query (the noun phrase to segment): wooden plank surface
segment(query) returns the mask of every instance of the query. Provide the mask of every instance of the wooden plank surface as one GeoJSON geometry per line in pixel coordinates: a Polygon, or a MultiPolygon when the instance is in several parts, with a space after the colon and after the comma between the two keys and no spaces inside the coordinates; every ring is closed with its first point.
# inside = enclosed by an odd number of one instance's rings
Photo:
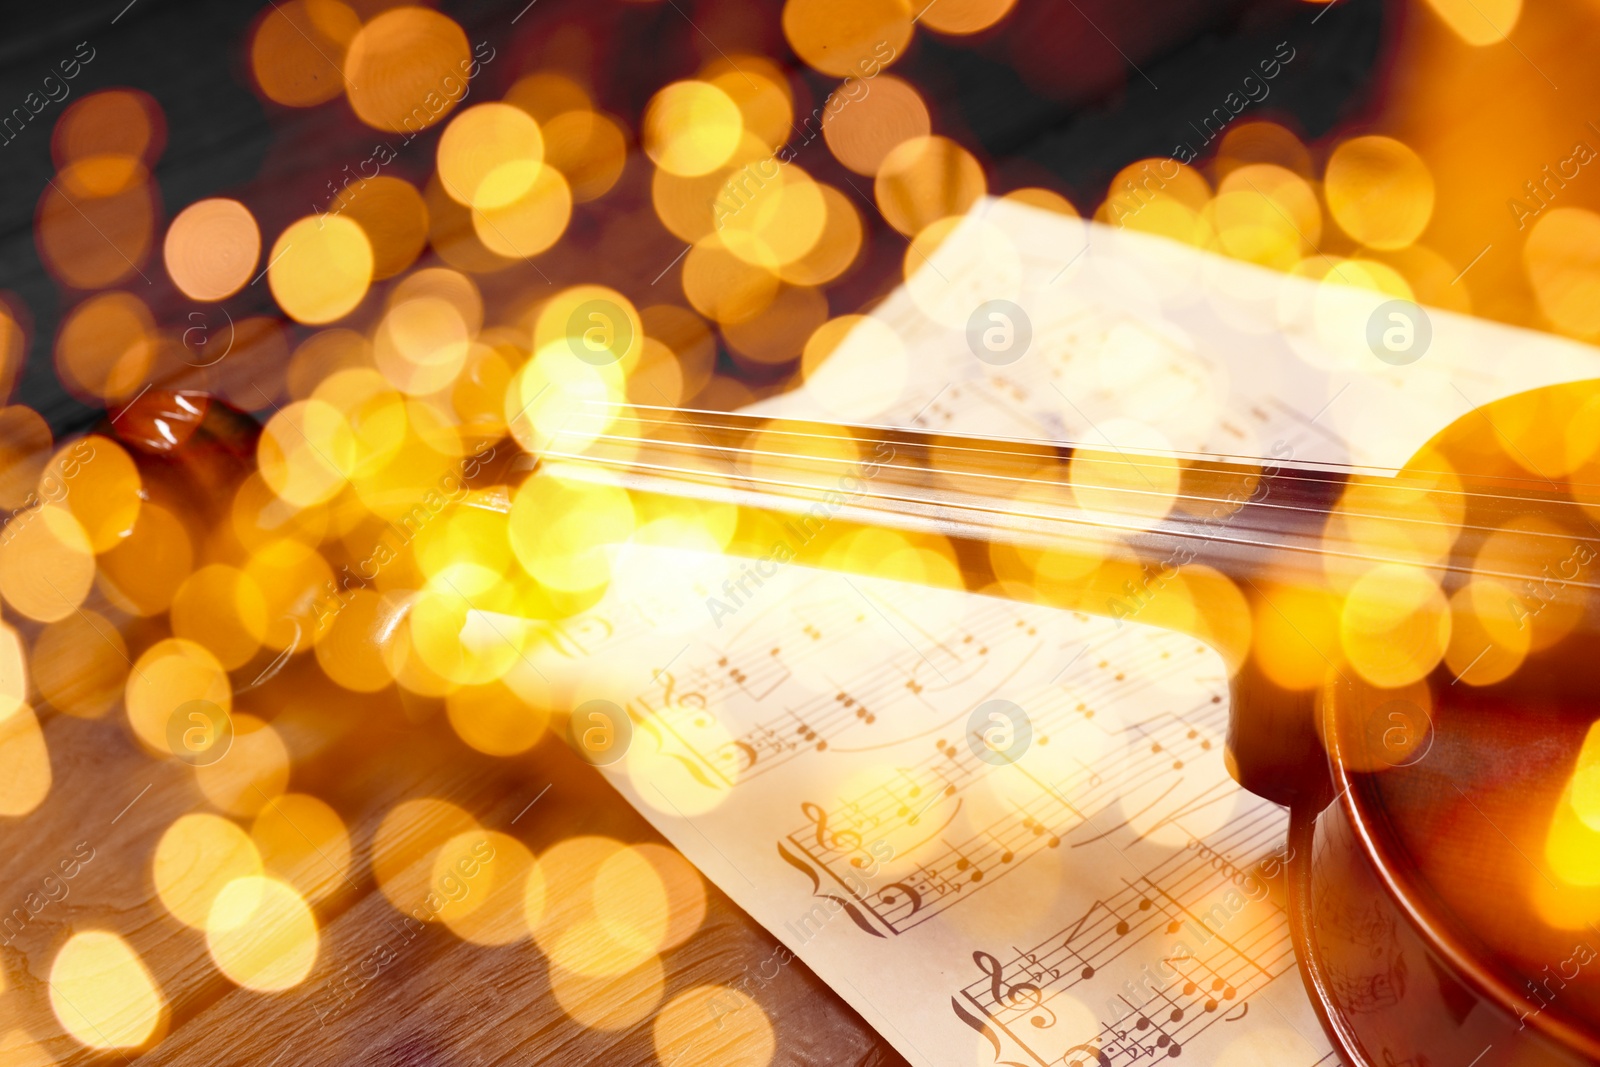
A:
{"type": "MultiPolygon", "coordinates": [[[[161,835],[181,814],[208,809],[188,766],[141,752],[116,713],[94,722],[46,712],[44,730],[54,781],[49,798],[35,813],[0,826],[0,883],[14,896],[39,883],[80,840],[93,848],[64,898],[43,908],[1,952],[7,991],[0,996],[0,1035],[12,1030],[0,1062],[24,1062],[15,1029],[23,1028],[47,1056],[63,1063],[123,1062],[122,1053],[91,1053],[64,1034],[51,1013],[46,982],[55,953],[74,930],[107,928],[127,938],[158,982],[167,1003],[166,1037],[140,1059],[159,1064],[334,1063],[478,1064],[553,1062],[657,1063],[649,1015],[619,1032],[590,1029],[570,1019],[550,991],[547,962],[531,940],[497,948],[473,945],[436,922],[413,934],[373,881],[366,848],[381,818],[401,800],[439,796],[471,812],[485,829],[511,833],[538,854],[566,838],[596,834],[628,843],[660,842],[659,836],[557,738],[549,736],[525,756],[498,760],[468,750],[437,712],[421,723],[407,722],[397,696],[344,698],[343,706],[279,710],[284,733],[307,730],[282,718],[305,714],[332,744],[295,769],[291,786],[331,801],[348,825],[356,857],[346,882],[316,907],[321,939],[316,966],[304,982],[281,994],[236,988],[212,964],[202,934],[175,921],[157,897],[150,864],[161,835]],[[396,958],[331,1021],[319,1017],[319,991],[342,969],[387,942],[396,958]]],[[[777,1062],[803,1064],[895,1064],[903,1061],[799,961],[791,961],[768,982],[749,985],[774,1028],[777,1062]]],[[[704,919],[693,936],[663,957],[663,1002],[697,986],[731,984],[774,955],[777,942],[709,885],[704,919]]],[[[252,694],[256,709],[327,686],[307,686],[301,668],[252,694]]],[[[585,885],[548,887],[551,894],[592,891],[585,885]]]]}

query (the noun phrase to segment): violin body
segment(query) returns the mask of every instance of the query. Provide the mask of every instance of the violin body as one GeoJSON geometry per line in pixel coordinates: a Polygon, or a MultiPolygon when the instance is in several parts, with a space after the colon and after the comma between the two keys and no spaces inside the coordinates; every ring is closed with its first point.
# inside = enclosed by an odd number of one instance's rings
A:
{"type": "MultiPolygon", "coordinates": [[[[1186,631],[1215,646],[1232,671],[1228,767],[1242,786],[1291,809],[1290,916],[1305,984],[1334,1046],[1351,1067],[1415,1064],[1506,1065],[1600,1063],[1600,712],[1592,698],[1600,681],[1600,507],[1600,463],[1587,441],[1600,386],[1583,382],[1511,397],[1461,418],[1398,472],[1371,473],[1188,458],[1174,464],[1157,458],[881,429],[840,428],[706,415],[690,433],[667,422],[587,434],[580,448],[554,441],[539,462],[572,478],[597,469],[643,496],[694,497],[739,504],[742,530],[729,551],[757,554],[772,540],[768,523],[801,519],[825,498],[836,535],[863,526],[936,534],[955,553],[967,588],[1186,631]]],[[[828,566],[824,547],[798,559],[828,566]]]]}
{"type": "MultiPolygon", "coordinates": [[[[1042,444],[695,412],[608,411],[514,463],[483,470],[464,505],[504,511],[523,477],[592,478],[628,488],[641,512],[737,504],[738,526],[728,551],[759,558],[781,525],[826,520],[795,560],[833,567],[829,545],[861,529],[888,529],[950,557],[965,588],[1188,632],[1216,647],[1231,671],[1228,768],[1243,786],[1292,810],[1287,907],[1306,986],[1335,1046],[1351,1067],[1600,1063],[1600,727],[1593,697],[1600,679],[1600,529],[1600,426],[1574,449],[1569,428],[1600,392],[1588,383],[1513,397],[1467,416],[1441,434],[1404,470],[1382,474],[1208,458],[1139,456],[1042,444]],[[1515,442],[1498,443],[1493,427],[1518,426],[1515,442]]],[[[224,407],[159,397],[115,429],[147,454],[142,466],[188,462],[198,483],[235,478],[248,464],[250,436],[224,407]],[[201,443],[165,451],[160,443],[190,432],[201,443]]],[[[390,641],[401,628],[387,619],[371,640],[390,641]]]]}

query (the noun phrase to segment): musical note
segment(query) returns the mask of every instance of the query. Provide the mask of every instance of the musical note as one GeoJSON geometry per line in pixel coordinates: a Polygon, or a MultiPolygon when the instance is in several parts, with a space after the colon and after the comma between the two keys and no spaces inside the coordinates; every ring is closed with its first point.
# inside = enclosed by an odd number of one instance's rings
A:
{"type": "Polygon", "coordinates": [[[962,873],[971,872],[968,876],[969,882],[980,882],[984,876],[984,870],[969,858],[961,849],[946,842],[946,846],[957,857],[954,864],[957,871],[962,873]]]}

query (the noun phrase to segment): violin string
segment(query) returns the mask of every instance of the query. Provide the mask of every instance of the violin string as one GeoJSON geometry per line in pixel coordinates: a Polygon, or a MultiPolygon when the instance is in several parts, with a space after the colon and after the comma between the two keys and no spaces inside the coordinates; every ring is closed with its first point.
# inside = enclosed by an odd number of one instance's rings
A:
{"type": "MultiPolygon", "coordinates": [[[[690,441],[662,441],[657,438],[637,438],[603,435],[583,437],[587,441],[606,440],[625,446],[640,445],[715,452],[726,458],[730,456],[762,456],[780,460],[808,460],[812,462],[854,468],[857,461],[844,458],[782,453],[709,443],[702,446],[690,441]]],[[[1406,524],[1419,529],[1446,528],[1456,532],[1473,531],[1487,535],[1498,531],[1498,527],[1469,523],[1451,523],[1392,513],[1379,514],[1342,508],[1337,513],[1347,519],[1368,519],[1406,524]]],[[[1038,485],[1036,481],[991,473],[955,469],[932,472],[923,467],[885,463],[874,464],[924,477],[931,473],[946,479],[975,478],[1027,487],[1038,485]]],[[[1170,494],[1119,486],[1098,488],[1102,494],[1124,493],[1163,500],[1174,499],[1211,504],[1232,504],[1226,498],[1192,494],[1170,494]]],[[[1327,507],[1308,507],[1265,501],[1255,501],[1254,507],[1328,517],[1331,513],[1327,507]]],[[[1567,541],[1574,536],[1567,532],[1534,529],[1515,531],[1515,535],[1535,541],[1567,541]]],[[[997,513],[1048,521],[1059,517],[1015,510],[997,513]]],[[[601,461],[600,457],[566,452],[563,458],[601,461]]],[[[683,467],[678,472],[708,473],[703,468],[683,467]]],[[[880,493],[864,492],[852,495],[889,499],[880,493]]],[[[1527,497],[1493,497],[1526,504],[1527,497]]],[[[726,476],[749,479],[746,472],[732,471],[726,476]]],[[[1413,492],[1427,492],[1428,487],[1402,487],[1413,492]]],[[[911,502],[916,498],[894,497],[898,501],[911,502]]],[[[665,474],[668,468],[658,465],[657,470],[665,474]]],[[[606,460],[614,464],[622,461],[606,460]]]]}
{"type": "MultiPolygon", "coordinates": [[[[588,400],[583,402],[614,420],[625,418],[643,425],[680,426],[688,428],[778,432],[827,440],[841,440],[839,431],[857,431],[866,435],[896,434],[927,439],[928,447],[945,448],[951,441],[975,441],[975,447],[949,445],[959,450],[970,450],[990,454],[1037,456],[1040,450],[1079,450],[1103,454],[1108,447],[1131,463],[1131,457],[1142,455],[1165,461],[1176,458],[1205,463],[1232,463],[1245,468],[1276,464],[1253,455],[1175,450],[1147,450],[1132,446],[1104,445],[1082,442],[1050,441],[1018,437],[945,433],[928,428],[879,424],[825,422],[809,419],[776,417],[743,412],[729,412],[588,400]],[[804,426],[826,427],[827,433],[803,433],[794,428],[804,426]],[[695,422],[671,417],[680,414],[702,416],[707,421],[695,422]],[[994,445],[1017,445],[1030,451],[1008,452],[994,445]],[[661,417],[646,420],[631,412],[661,413],[661,417]]],[[[1457,473],[1408,465],[1400,467],[1320,461],[1301,467],[1285,467],[1309,475],[1322,473],[1321,468],[1336,468],[1347,479],[1368,474],[1381,474],[1386,476],[1449,475],[1457,473]]],[[[1534,470],[1524,477],[1473,475],[1485,481],[1551,484],[1551,478],[1534,470]]],[[[1568,482],[1572,486],[1600,490],[1600,483],[1568,482]]]]}
{"type": "MultiPolygon", "coordinates": [[[[1409,468],[1384,468],[1334,464],[1295,466],[1287,461],[1281,464],[1269,462],[1264,465],[1278,468],[1273,478],[1284,477],[1296,482],[1319,484],[1335,489],[1349,485],[1368,471],[1394,471],[1395,475],[1382,481],[1364,480],[1359,483],[1364,489],[1423,492],[1446,496],[1458,496],[1504,503],[1525,504],[1530,496],[1543,503],[1581,509],[1581,502],[1554,497],[1543,486],[1557,486],[1547,476],[1512,477],[1488,475],[1470,477],[1483,482],[1508,482],[1523,487],[1524,494],[1491,493],[1437,487],[1428,475],[1455,476],[1454,472],[1443,472],[1409,468]],[[1317,467],[1343,467],[1345,472],[1338,477],[1328,477],[1317,467]]],[[[1039,464],[1061,464],[1065,457],[1043,455],[1039,450],[1077,449],[1099,457],[1096,462],[1127,465],[1139,470],[1171,471],[1173,457],[1192,457],[1195,462],[1216,464],[1229,459],[1236,460],[1239,471],[1224,471],[1245,476],[1261,467],[1263,460],[1179,452],[1158,454],[1167,461],[1159,464],[1137,464],[1125,455],[1113,456],[1102,447],[1033,442],[1031,452],[1017,452],[987,447],[991,442],[1031,444],[1002,438],[962,437],[956,439],[982,443],[982,447],[954,444],[949,437],[937,437],[927,431],[911,429],[895,429],[888,431],[912,438],[921,437],[926,440],[909,440],[904,443],[939,453],[969,452],[987,459],[998,457],[1030,459],[1039,464]]],[[[757,420],[759,432],[835,442],[845,440],[839,433],[815,434],[793,430],[787,420],[757,420]]],[[[652,421],[631,419],[647,426],[669,427],[691,431],[745,431],[716,422],[652,421]]],[[[689,443],[646,436],[630,437],[613,435],[618,442],[684,446],[689,443]]],[[[1176,498],[1199,501],[1220,500],[1199,495],[1176,494],[1176,498]]],[[[875,433],[878,428],[838,424],[840,430],[863,429],[875,433]]],[[[1569,482],[1570,488],[1600,488],[1599,484],[1569,482]]],[[[713,450],[735,451],[734,446],[720,445],[707,440],[713,450]]],[[[805,454],[795,453],[797,459],[805,454]]]]}
{"type": "MultiPolygon", "coordinates": [[[[713,452],[726,456],[761,457],[782,460],[801,460],[853,469],[863,464],[855,459],[752,449],[712,443],[701,445],[689,442],[599,434],[582,436],[584,440],[611,442],[623,447],[639,445],[713,452]]],[[[1070,485],[989,472],[954,469],[936,470],[925,467],[885,462],[870,465],[922,476],[932,476],[945,479],[970,478],[1028,488],[1044,485],[1056,488],[1065,493],[1071,491],[1070,485]]],[[[1448,527],[1452,529],[1494,533],[1499,527],[1465,523],[1455,524],[1391,513],[1377,513],[1340,508],[1336,514],[1348,519],[1369,519],[1402,523],[1422,527],[1448,527]]],[[[1233,504],[1227,497],[1165,492],[1126,486],[1096,486],[1095,491],[1102,494],[1119,493],[1161,501],[1181,500],[1193,503],[1233,504]]],[[[1251,503],[1260,508],[1326,517],[1334,513],[1329,509],[1273,502],[1265,498],[1251,503]]],[[[1526,530],[1518,533],[1535,539],[1566,540],[1571,536],[1561,531],[1526,530]]],[[[1425,493],[1431,491],[1429,487],[1395,486],[1390,488],[1425,493]]],[[[1511,499],[1526,503],[1527,498],[1495,497],[1500,500],[1511,499]]],[[[741,472],[729,476],[743,477],[741,472]]],[[[577,431],[562,431],[573,435],[577,431]]]]}
{"type": "MultiPolygon", "coordinates": [[[[1012,519],[1030,519],[1045,524],[1100,528],[1127,534],[1144,534],[1182,539],[1197,538],[1206,544],[1215,541],[1223,544],[1300,553],[1321,559],[1329,556],[1369,563],[1410,565],[1432,570],[1512,581],[1543,580],[1543,576],[1501,571],[1455,562],[1388,556],[1331,547],[1319,539],[1316,544],[1251,539],[1238,533],[1178,527],[1157,529],[1098,520],[1089,511],[1056,515],[941,499],[935,506],[959,512],[1012,519]]],[[[806,482],[792,482],[744,474],[729,476],[702,469],[643,463],[636,460],[606,460],[584,452],[545,451],[545,458],[630,472],[659,474],[686,484],[721,488],[731,481],[749,487],[819,493],[825,489],[806,482]]],[[[926,500],[886,493],[852,493],[852,497],[880,503],[925,504],[926,500]]],[[[1562,584],[1584,589],[1600,589],[1600,585],[1566,579],[1562,584]]],[[[820,498],[799,498],[806,503],[818,503],[820,498]]],[[[978,523],[992,528],[993,521],[978,523]]]]}

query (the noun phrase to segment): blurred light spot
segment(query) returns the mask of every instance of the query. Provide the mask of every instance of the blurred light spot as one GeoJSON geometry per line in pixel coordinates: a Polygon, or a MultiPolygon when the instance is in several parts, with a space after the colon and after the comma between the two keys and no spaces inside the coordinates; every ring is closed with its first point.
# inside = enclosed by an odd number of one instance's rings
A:
{"type": "Polygon", "coordinates": [[[254,581],[237,568],[224,564],[212,564],[195,571],[185,579],[173,596],[170,608],[170,624],[175,637],[186,639],[206,648],[225,669],[237,669],[250,661],[260,648],[259,634],[265,631],[267,622],[265,600],[254,581]]]}
{"type": "MultiPolygon", "coordinates": [[[[120,699],[130,665],[126,643],[114,623],[94,612],[83,609],[44,627],[35,641],[30,657],[33,681],[42,696],[59,711],[81,718],[100,718],[120,699]]],[[[0,681],[8,676],[0,672],[0,681]]]]}
{"type": "Polygon", "coordinates": [[[158,986],[136,952],[119,936],[108,931],[88,930],[73,934],[60,949],[51,964],[48,982],[51,1010],[68,1034],[81,1044],[98,1049],[133,1048],[144,1044],[155,1032],[161,1020],[164,1005],[158,986]]]}
{"type": "Polygon", "coordinates": [[[734,55],[713,60],[702,71],[700,77],[725,92],[740,108],[744,129],[756,137],[769,152],[791,140],[793,118],[792,99],[783,70],[765,57],[751,55],[734,55]]]}
{"type": "Polygon", "coordinates": [[[396,606],[368,589],[358,589],[345,595],[344,604],[325,626],[316,644],[316,655],[323,672],[337,684],[354,692],[367,693],[380,691],[394,682],[383,660],[381,645],[396,613],[396,606]]]}
{"type": "Polygon", "coordinates": [[[434,861],[432,883],[446,900],[437,915],[458,937],[478,945],[507,945],[530,936],[525,907],[527,881],[535,863],[533,853],[518,840],[500,832],[475,830],[453,837],[440,848],[434,861]]]}
{"type": "Polygon", "coordinates": [[[164,507],[146,502],[140,508],[131,532],[114,547],[99,556],[98,587],[112,604],[131,615],[149,617],[167,610],[181,585],[189,576],[193,560],[193,552],[188,531],[180,520],[164,507]]]}
{"type": "Polygon", "coordinates": [[[802,364],[805,392],[829,413],[845,420],[871,419],[888,409],[903,394],[909,375],[909,356],[902,340],[891,326],[871,316],[847,315],[833,319],[816,330],[805,343],[802,364]]]}
{"type": "Polygon", "coordinates": [[[544,144],[539,126],[525,111],[505,103],[486,103],[467,108],[452,120],[439,140],[437,151],[437,174],[447,193],[464,206],[491,209],[505,206],[529,192],[539,174],[544,156],[544,144]]]}
{"type": "Polygon", "coordinates": [[[0,594],[17,613],[41,622],[54,622],[78,609],[91,588],[95,572],[93,549],[81,525],[66,508],[49,503],[14,519],[6,528],[6,539],[0,540],[0,594]]]}
{"type": "Polygon", "coordinates": [[[840,77],[870,78],[900,55],[910,41],[913,31],[913,12],[910,0],[786,0],[782,16],[784,33],[791,46],[804,62],[823,73],[840,77]]]}
{"type": "Polygon", "coordinates": [[[96,554],[119,546],[132,533],[142,508],[143,482],[138,469],[122,446],[110,438],[96,434],[63,445],[49,462],[40,480],[40,494],[48,499],[59,499],[78,521],[96,554]]]}
{"type": "Polygon", "coordinates": [[[235,713],[232,717],[234,735],[231,747],[222,759],[195,768],[196,783],[207,799],[220,810],[235,816],[254,816],[273,798],[285,792],[290,776],[288,748],[276,729],[253,715],[235,713]]]}
{"type": "Polygon", "coordinates": [[[1600,334],[1600,214],[1582,208],[1556,208],[1545,213],[1535,223],[1526,240],[1523,255],[1526,272],[1541,310],[1558,330],[1574,336],[1591,339],[1600,334]]]}
{"type": "Polygon", "coordinates": [[[344,822],[328,804],[314,796],[301,793],[282,793],[267,801],[255,817],[250,833],[267,873],[289,884],[303,897],[312,901],[321,900],[347,887],[351,861],[351,843],[344,822]]]}
{"type": "Polygon", "coordinates": [[[816,286],[834,281],[854,262],[863,245],[863,229],[859,213],[846,195],[833,186],[819,183],[826,215],[822,231],[809,251],[798,260],[779,266],[778,273],[783,280],[794,285],[816,286]]]}
{"type": "Polygon", "coordinates": [[[0,507],[15,509],[22,507],[33,494],[46,463],[51,455],[52,437],[48,424],[33,408],[23,405],[12,405],[0,409],[0,507]]]}
{"type": "Polygon", "coordinates": [[[371,863],[373,875],[385,897],[401,912],[423,921],[433,922],[445,899],[433,878],[435,858],[450,839],[479,829],[476,820],[460,807],[438,798],[421,798],[400,802],[385,815],[373,838],[371,849],[371,863]]]}
{"type": "Polygon", "coordinates": [[[598,199],[613,187],[622,174],[627,156],[627,137],[622,127],[610,117],[588,110],[565,111],[549,120],[542,126],[545,142],[545,163],[561,172],[566,179],[574,201],[580,203],[598,199]]]}
{"type": "Polygon", "coordinates": [[[772,270],[753,264],[734,255],[720,239],[712,234],[696,242],[682,261],[682,285],[685,296],[697,311],[721,323],[737,322],[751,318],[762,311],[777,294],[779,280],[772,270]]]}
{"type": "Polygon", "coordinates": [[[316,920],[307,904],[291,886],[275,879],[259,876],[249,876],[232,880],[216,895],[205,924],[207,946],[212,960],[224,976],[242,987],[263,992],[276,992],[291,988],[303,981],[316,962],[319,940],[316,920]]]}
{"type": "Polygon", "coordinates": [[[1402,564],[1382,564],[1358,579],[1347,595],[1340,622],[1341,646],[1350,665],[1366,680],[1383,688],[1396,688],[1422,678],[1438,664],[1449,641],[1451,618],[1446,600],[1435,581],[1421,568],[1402,564]]]}
{"type": "Polygon", "coordinates": [[[726,986],[700,985],[674,996],[657,1014],[652,1031],[654,1047],[661,1062],[683,1067],[764,1067],[771,1062],[776,1047],[772,1024],[758,1003],[738,990],[726,986]]]}
{"type": "Polygon", "coordinates": [[[1048,189],[1036,187],[1018,188],[1003,195],[1003,200],[1022,204],[1068,217],[1079,218],[1079,213],[1070,200],[1060,194],[1048,189]]]}
{"type": "Polygon", "coordinates": [[[677,175],[694,176],[710,173],[728,160],[739,145],[743,129],[743,117],[738,105],[720,88],[702,81],[679,81],[664,87],[650,101],[643,118],[642,136],[646,152],[659,167],[677,175]]]}
{"type": "Polygon", "coordinates": [[[45,266],[66,285],[81,289],[103,288],[139,275],[153,247],[156,207],[152,185],[142,179],[106,195],[87,195],[82,191],[65,191],[57,184],[47,185],[40,201],[35,226],[36,241],[45,266]]]}
{"type": "Polygon", "coordinates": [[[6,769],[0,780],[0,816],[13,817],[25,815],[36,809],[48,795],[52,782],[52,774],[48,750],[36,715],[29,706],[19,705],[0,721],[0,766],[6,769]]]}
{"type": "Polygon", "coordinates": [[[954,35],[966,35],[980,32],[992,26],[1010,12],[1017,0],[941,0],[937,3],[930,3],[920,12],[919,21],[934,31],[954,35]]]}
{"type": "Polygon", "coordinates": [[[264,96],[277,103],[295,107],[310,107],[335,98],[343,88],[341,68],[346,48],[359,30],[362,22],[354,10],[337,0],[288,0],[272,3],[256,26],[250,49],[251,69],[264,96]]]}
{"type": "Polygon", "coordinates": [[[635,529],[636,517],[629,494],[619,486],[564,479],[547,473],[527,479],[514,495],[509,531],[512,548],[527,573],[545,586],[568,593],[603,587],[611,577],[611,548],[626,541],[635,529]]]}
{"type": "Polygon", "coordinates": [[[901,233],[912,236],[943,217],[963,214],[985,194],[986,184],[982,168],[971,154],[946,137],[913,137],[902,142],[887,154],[879,168],[874,184],[875,200],[887,220],[901,233]]]}
{"type": "Polygon", "coordinates": [[[931,132],[931,117],[919,93],[907,82],[893,75],[882,75],[868,83],[848,83],[837,90],[824,107],[823,132],[830,150],[841,163],[858,174],[875,176],[891,150],[907,140],[928,136],[931,132]]]}
{"type": "Polygon", "coordinates": [[[1251,164],[1265,163],[1285,168],[1306,179],[1312,177],[1312,165],[1309,151],[1291,131],[1279,124],[1266,121],[1233,123],[1224,134],[1217,150],[1215,168],[1219,179],[1224,179],[1236,168],[1251,164]]]}
{"type": "Polygon", "coordinates": [[[424,199],[414,186],[402,179],[381,174],[341,192],[333,207],[338,213],[355,221],[367,236],[374,257],[373,280],[382,280],[398,275],[415,261],[426,245],[428,229],[428,213],[424,199]]]}
{"type": "Polygon", "coordinates": [[[1340,143],[1330,158],[1325,173],[1324,195],[1336,223],[1356,241],[1380,249],[1396,249],[1410,244],[1422,234],[1432,216],[1435,196],[1434,180],[1418,154],[1397,140],[1381,136],[1363,136],[1340,143]]]}
{"type": "Polygon", "coordinates": [[[374,256],[363,229],[352,219],[337,216],[324,219],[309,216],[296,221],[281,234],[272,249],[266,276],[274,298],[287,315],[303,323],[322,324],[341,318],[355,308],[365,295],[373,276],[374,256]]]}
{"type": "Polygon", "coordinates": [[[328,501],[342,488],[355,461],[356,443],[349,426],[340,410],[320,399],[313,398],[291,404],[275,413],[262,432],[256,449],[261,476],[280,498],[293,505],[303,507],[328,501]]]}
{"type": "Polygon", "coordinates": [[[504,102],[520,108],[528,113],[542,126],[564,113],[591,110],[593,103],[588,93],[568,76],[552,71],[539,71],[519,79],[505,95],[504,102]]]}
{"type": "Polygon", "coordinates": [[[551,991],[565,1014],[583,1027],[601,1032],[625,1030],[648,1017],[661,1001],[665,986],[664,971],[660,958],[652,957],[633,969],[620,974],[586,975],[554,964],[546,971],[551,991]]]}
{"type": "Polygon", "coordinates": [[[498,255],[513,258],[529,258],[548,250],[563,235],[571,216],[572,194],[561,172],[550,166],[541,166],[526,191],[511,192],[521,181],[514,171],[502,167],[489,177],[480,188],[480,199],[492,205],[473,208],[471,214],[473,230],[484,246],[498,255]]]}
{"type": "Polygon", "coordinates": [[[478,68],[461,27],[447,16],[422,7],[406,6],[385,11],[360,28],[344,57],[345,89],[356,115],[368,125],[385,132],[415,132],[428,127],[448,113],[468,92],[468,74],[478,68]]]}
{"type": "Polygon", "coordinates": [[[480,686],[465,686],[451,693],[447,700],[448,715],[452,726],[464,742],[476,750],[495,756],[513,755],[531,749],[546,732],[549,716],[548,707],[528,704],[522,695],[516,694],[499,681],[480,686]]]}
{"type": "Polygon", "coordinates": [[[218,815],[195,813],[181,816],[164,833],[156,848],[152,868],[152,876],[157,893],[162,903],[176,920],[194,929],[205,929],[214,903],[225,887],[237,879],[259,876],[262,870],[261,858],[251,838],[235,823],[218,815]]]}
{"type": "Polygon", "coordinates": [[[660,880],[667,898],[668,928],[659,951],[666,952],[686,942],[700,927],[706,912],[705,884],[698,871],[675,849],[652,843],[633,845],[633,851],[651,864],[660,880]]]}
{"type": "Polygon", "coordinates": [[[52,154],[58,168],[65,168],[73,162],[97,155],[119,156],[136,159],[148,164],[161,154],[165,141],[165,123],[160,107],[147,93],[131,89],[109,89],[89,94],[68,106],[57,123],[52,137],[52,154]]]}
{"type": "Polygon", "coordinates": [[[124,699],[130,725],[138,738],[153,751],[168,752],[168,721],[179,706],[192,700],[206,700],[228,713],[232,705],[232,687],[222,666],[210,652],[192,641],[175,638],[157,642],[141,654],[127,680],[124,699]]]}
{"type": "Polygon", "coordinates": [[[1522,6],[1522,0],[1428,0],[1428,5],[1460,39],[1470,45],[1480,47],[1509,43],[1509,35],[1517,24],[1522,6]]]}
{"type": "Polygon", "coordinates": [[[55,367],[65,386],[92,401],[116,401],[130,396],[147,384],[153,359],[155,323],[144,303],[130,294],[115,292],[89,298],[68,313],[61,327],[55,349],[55,367]]]}
{"type": "Polygon", "coordinates": [[[164,246],[164,259],[168,273],[181,291],[195,300],[210,301],[221,300],[239,291],[254,275],[260,252],[260,232],[248,208],[234,199],[214,198],[197,201],[178,214],[168,228],[164,246]]]}

